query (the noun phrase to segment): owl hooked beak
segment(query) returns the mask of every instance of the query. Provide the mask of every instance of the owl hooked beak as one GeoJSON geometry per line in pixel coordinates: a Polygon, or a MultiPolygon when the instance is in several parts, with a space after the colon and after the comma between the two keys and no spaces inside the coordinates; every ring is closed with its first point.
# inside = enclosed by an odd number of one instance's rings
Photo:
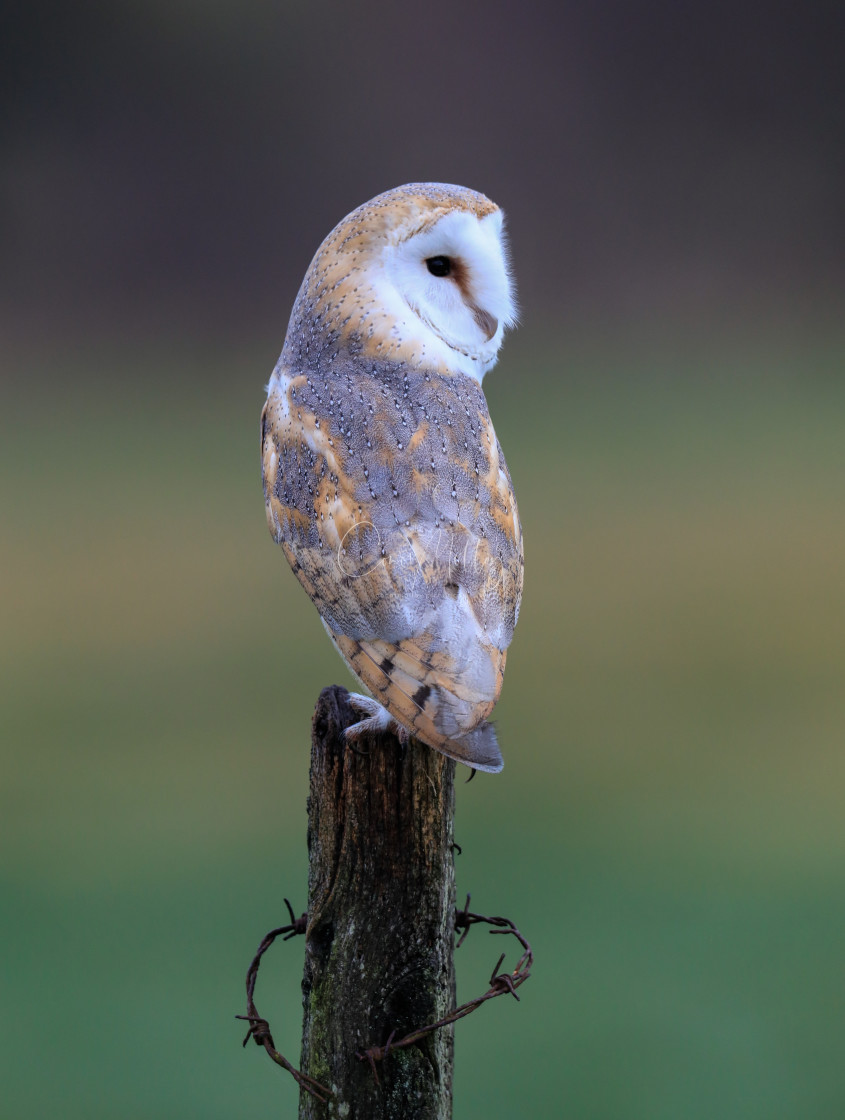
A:
{"type": "Polygon", "coordinates": [[[473,305],[472,309],[473,313],[473,318],[485,336],[485,342],[489,342],[493,338],[497,331],[499,326],[498,319],[488,312],[481,309],[473,305]]]}

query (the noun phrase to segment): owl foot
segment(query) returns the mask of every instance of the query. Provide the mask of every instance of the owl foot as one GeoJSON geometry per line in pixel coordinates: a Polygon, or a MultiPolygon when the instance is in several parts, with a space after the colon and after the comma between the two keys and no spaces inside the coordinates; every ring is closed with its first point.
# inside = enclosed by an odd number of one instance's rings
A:
{"type": "Polygon", "coordinates": [[[396,721],[384,707],[371,697],[355,693],[348,693],[348,700],[351,707],[367,717],[352,725],[345,730],[345,737],[348,744],[367,733],[391,732],[396,736],[403,749],[409,741],[409,732],[405,727],[396,721]]]}

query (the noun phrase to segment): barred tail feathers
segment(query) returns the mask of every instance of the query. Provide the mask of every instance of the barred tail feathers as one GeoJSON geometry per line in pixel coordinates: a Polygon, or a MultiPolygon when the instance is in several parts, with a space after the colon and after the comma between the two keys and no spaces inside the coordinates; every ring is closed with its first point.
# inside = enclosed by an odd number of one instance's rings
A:
{"type": "Polygon", "coordinates": [[[449,757],[478,769],[496,773],[504,767],[493,726],[485,721],[498,699],[504,671],[505,651],[484,649],[486,662],[474,673],[456,671],[453,657],[441,651],[427,652],[419,640],[405,639],[396,644],[382,640],[364,641],[329,631],[334,643],[354,673],[393,717],[421,741],[449,757]]]}

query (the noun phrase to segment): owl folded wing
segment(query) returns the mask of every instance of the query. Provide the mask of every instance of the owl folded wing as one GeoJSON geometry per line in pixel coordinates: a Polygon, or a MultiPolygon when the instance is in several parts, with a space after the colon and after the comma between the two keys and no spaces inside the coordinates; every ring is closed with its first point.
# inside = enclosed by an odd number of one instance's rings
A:
{"type": "Polygon", "coordinates": [[[327,428],[310,425],[306,439],[291,437],[289,424],[271,426],[265,415],[262,422],[265,489],[269,525],[297,577],[316,606],[335,645],[356,676],[397,721],[430,746],[480,769],[499,770],[503,764],[492,727],[485,722],[499,697],[508,647],[517,617],[522,586],[521,531],[509,477],[488,419],[490,455],[483,472],[454,468],[446,481],[421,476],[410,457],[395,457],[363,478],[336,450],[327,428]]]}

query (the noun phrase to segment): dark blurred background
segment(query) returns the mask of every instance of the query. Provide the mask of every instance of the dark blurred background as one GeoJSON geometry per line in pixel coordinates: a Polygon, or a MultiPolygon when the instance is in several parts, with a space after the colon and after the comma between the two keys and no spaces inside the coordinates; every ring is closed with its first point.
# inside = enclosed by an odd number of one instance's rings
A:
{"type": "Polygon", "coordinates": [[[355,204],[402,181],[432,179],[474,184],[508,209],[523,299],[531,317],[557,327],[591,317],[721,313],[745,319],[751,309],[791,307],[802,313],[831,313],[845,276],[845,106],[841,60],[845,19],[840,5],[639,2],[571,3],[552,9],[534,5],[435,3],[416,13],[402,5],[158,0],[115,3],[6,5],[2,31],[3,318],[35,331],[74,325],[81,333],[147,322],[181,332],[215,328],[232,336],[284,323],[286,307],[319,238],[355,204]]]}
{"type": "MultiPolygon", "coordinates": [[[[845,9],[840,5],[635,3],[358,5],[247,0],[6,5],[0,16],[0,588],[0,929],[0,1115],[23,1120],[295,1115],[295,1088],[255,1050],[240,1050],[243,972],[262,934],[306,902],[305,808],[310,710],[322,685],[348,680],[265,528],[258,471],[257,418],[298,284],[321,239],[344,214],[379,191],[415,179],[462,183],[488,193],[507,211],[523,321],[484,385],[517,488],[527,544],[526,597],[498,716],[507,769],[457,793],[458,885],[482,912],[511,915],[536,946],[536,976],[516,1006],[489,1005],[458,1027],[455,1118],[570,1115],[605,1120],[827,1118],[845,1113],[840,1039],[845,1031],[845,758],[845,483],[842,295],[845,290],[845,9]]],[[[262,968],[258,1002],[290,1058],[299,1052],[301,944],[291,943],[262,968]]],[[[459,998],[482,991],[499,948],[479,933],[460,950],[459,998]]]]}

